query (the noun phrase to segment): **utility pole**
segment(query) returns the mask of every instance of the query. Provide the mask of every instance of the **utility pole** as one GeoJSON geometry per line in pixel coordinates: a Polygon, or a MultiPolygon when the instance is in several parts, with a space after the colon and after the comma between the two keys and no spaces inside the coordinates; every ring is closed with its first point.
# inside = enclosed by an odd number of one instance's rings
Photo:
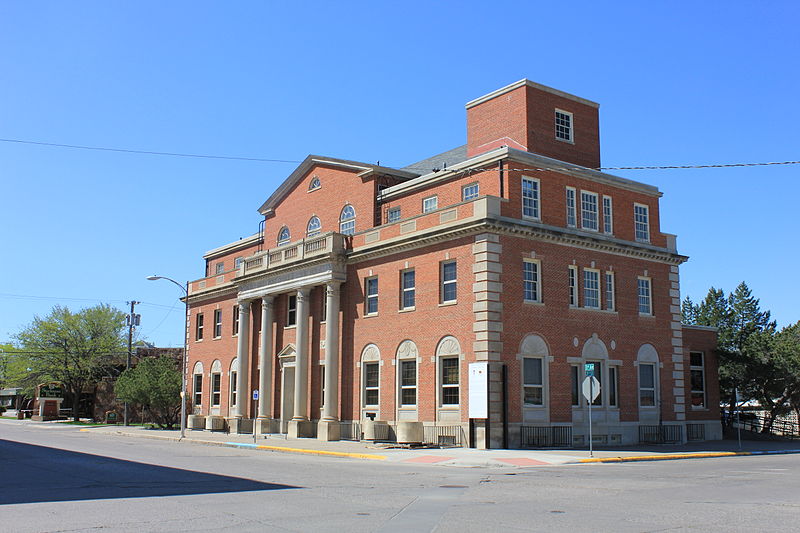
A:
{"type": "MultiPolygon", "coordinates": [[[[128,339],[128,349],[126,366],[126,370],[131,368],[132,352],[132,338],[134,327],[140,325],[140,315],[134,313],[135,305],[141,303],[141,302],[135,301],[125,302],[130,304],[130,313],[127,317],[127,324],[129,328],[128,339]]],[[[128,402],[124,402],[124,425],[129,426],[129,411],[128,402]]]]}

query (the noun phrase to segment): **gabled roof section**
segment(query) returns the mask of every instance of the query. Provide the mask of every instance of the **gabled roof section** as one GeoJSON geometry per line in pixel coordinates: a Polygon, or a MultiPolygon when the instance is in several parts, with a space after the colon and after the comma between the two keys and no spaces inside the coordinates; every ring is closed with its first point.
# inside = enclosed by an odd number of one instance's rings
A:
{"type": "Polygon", "coordinates": [[[375,174],[391,175],[402,180],[407,180],[415,177],[419,174],[396,169],[354,161],[315,155],[309,155],[287,178],[260,207],[258,211],[265,216],[269,216],[277,205],[281,202],[310,169],[317,165],[322,165],[350,169],[364,176],[375,174]]]}
{"type": "Polygon", "coordinates": [[[436,169],[440,170],[467,160],[467,146],[463,145],[402,168],[401,170],[412,172],[416,175],[428,174],[436,169]]]}

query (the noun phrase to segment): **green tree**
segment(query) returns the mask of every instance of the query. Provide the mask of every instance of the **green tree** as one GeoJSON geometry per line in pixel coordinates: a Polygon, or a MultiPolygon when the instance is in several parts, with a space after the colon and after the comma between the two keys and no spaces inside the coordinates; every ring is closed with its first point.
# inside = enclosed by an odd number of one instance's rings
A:
{"type": "Polygon", "coordinates": [[[697,324],[698,307],[691,299],[688,294],[684,299],[681,304],[681,310],[682,322],[683,324],[692,325],[697,324]]]}
{"type": "Polygon", "coordinates": [[[181,405],[181,375],[175,360],[169,357],[162,356],[158,358],[144,358],[134,367],[123,372],[117,381],[115,387],[117,398],[122,401],[138,404],[148,411],[159,427],[169,429],[179,422],[181,405]]]}
{"type": "Polygon", "coordinates": [[[107,305],[102,304],[73,313],[66,307],[55,306],[47,317],[41,318],[37,316],[29,326],[17,334],[16,338],[26,355],[30,364],[30,375],[41,381],[55,380],[62,383],[68,396],[72,400],[73,418],[77,421],[80,396],[83,390],[107,374],[113,366],[123,360],[126,342],[124,313],[107,305]]]}

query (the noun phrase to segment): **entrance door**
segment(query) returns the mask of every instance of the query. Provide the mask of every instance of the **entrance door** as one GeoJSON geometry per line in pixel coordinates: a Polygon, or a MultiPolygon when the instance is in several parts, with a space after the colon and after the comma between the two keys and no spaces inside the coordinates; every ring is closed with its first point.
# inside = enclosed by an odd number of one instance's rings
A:
{"type": "Polygon", "coordinates": [[[280,427],[280,433],[288,433],[288,423],[293,417],[294,410],[295,366],[284,366],[282,370],[281,418],[280,427]]]}

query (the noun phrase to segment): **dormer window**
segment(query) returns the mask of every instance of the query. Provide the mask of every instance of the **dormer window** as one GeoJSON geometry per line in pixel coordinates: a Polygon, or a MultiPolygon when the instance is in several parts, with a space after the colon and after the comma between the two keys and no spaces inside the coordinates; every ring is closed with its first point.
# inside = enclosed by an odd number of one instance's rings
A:
{"type": "Polygon", "coordinates": [[[353,235],[355,231],[355,216],[356,216],[354,208],[348,204],[343,209],[340,216],[340,233],[347,235],[353,235]]]}
{"type": "Polygon", "coordinates": [[[278,236],[277,243],[278,247],[289,243],[291,239],[289,228],[287,226],[283,226],[280,230],[278,236]]]}
{"type": "Polygon", "coordinates": [[[307,237],[312,237],[319,234],[321,229],[321,222],[317,216],[312,216],[308,223],[307,228],[307,237]]]}
{"type": "Polygon", "coordinates": [[[313,176],[309,184],[308,192],[309,191],[310,192],[318,189],[321,187],[321,183],[319,177],[315,176],[313,176]]]}
{"type": "Polygon", "coordinates": [[[555,112],[555,136],[557,140],[569,142],[573,142],[573,115],[569,112],[556,109],[555,112]]]}

